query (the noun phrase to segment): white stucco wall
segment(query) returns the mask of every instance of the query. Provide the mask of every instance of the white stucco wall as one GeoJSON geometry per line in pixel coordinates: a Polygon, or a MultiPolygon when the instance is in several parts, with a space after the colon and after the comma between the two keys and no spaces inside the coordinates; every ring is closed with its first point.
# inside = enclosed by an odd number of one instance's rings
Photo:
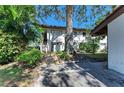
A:
{"type": "MultiPolygon", "coordinates": [[[[53,46],[53,50],[54,52],[58,50],[63,51],[65,46],[65,37],[66,31],[64,30],[61,31],[61,30],[58,31],[57,29],[57,31],[49,29],[45,30],[47,31],[47,43],[48,51],[52,51],[51,50],[52,47],[51,42],[62,42],[62,44],[60,45],[55,45],[53,46]]],[[[76,43],[77,50],[79,48],[79,44],[84,41],[85,41],[85,36],[83,36],[83,32],[76,32],[76,35],[75,33],[74,31],[74,39],[73,39],[76,43]]]]}
{"type": "Polygon", "coordinates": [[[107,46],[107,35],[104,39],[100,40],[99,47],[99,49],[97,51],[98,53],[102,51],[101,50],[105,49],[107,46]]]}
{"type": "Polygon", "coordinates": [[[123,14],[114,20],[109,24],[108,25],[108,68],[111,69],[112,69],[123,74],[124,74],[124,14],[123,14]]]}

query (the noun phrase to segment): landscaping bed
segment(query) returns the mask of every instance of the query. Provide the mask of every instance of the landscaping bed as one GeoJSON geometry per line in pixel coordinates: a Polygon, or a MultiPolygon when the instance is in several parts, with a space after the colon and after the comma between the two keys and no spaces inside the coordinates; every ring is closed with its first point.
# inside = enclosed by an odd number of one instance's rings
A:
{"type": "MultiPolygon", "coordinates": [[[[30,60],[26,62],[27,61],[23,62],[24,61],[20,62],[13,62],[8,64],[0,65],[0,86],[3,87],[32,87],[36,81],[36,80],[39,75],[39,70],[42,65],[47,64],[45,65],[54,64],[61,64],[66,62],[64,61],[68,61],[71,60],[72,56],[68,55],[64,53],[46,53],[48,54],[43,54],[45,55],[41,57],[41,60],[36,61],[35,67],[34,64],[32,67],[32,64],[29,64],[30,60]],[[63,56],[66,55],[66,57],[63,56]]],[[[30,55],[28,54],[29,55],[24,55],[24,52],[23,54],[24,58],[27,58],[25,57],[30,55]]],[[[21,58],[22,60],[22,55],[21,58]]]]}
{"type": "Polygon", "coordinates": [[[33,86],[34,80],[38,75],[37,71],[35,70],[38,68],[28,69],[30,68],[25,69],[27,68],[23,68],[20,66],[19,65],[17,62],[14,62],[6,65],[2,65],[2,67],[0,64],[0,86],[3,87],[29,87],[33,86]]]}
{"type": "Polygon", "coordinates": [[[108,56],[107,53],[98,53],[94,54],[90,53],[88,53],[84,55],[88,56],[87,57],[93,60],[101,62],[99,61],[107,61],[108,56]]]}
{"type": "Polygon", "coordinates": [[[45,55],[42,60],[42,64],[59,64],[67,62],[66,61],[70,62],[70,61],[74,60],[72,55],[64,52],[52,52],[45,54],[45,55]]]}

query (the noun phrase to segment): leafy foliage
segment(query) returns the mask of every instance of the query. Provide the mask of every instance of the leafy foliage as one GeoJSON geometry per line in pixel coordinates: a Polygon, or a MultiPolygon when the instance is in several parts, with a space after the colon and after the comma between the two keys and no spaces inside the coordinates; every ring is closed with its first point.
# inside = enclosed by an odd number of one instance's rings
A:
{"type": "Polygon", "coordinates": [[[11,32],[7,32],[0,30],[0,64],[3,64],[14,61],[15,56],[19,54],[21,50],[22,51],[25,47],[26,42],[22,39],[22,36],[21,36],[16,33],[11,32]]]}
{"type": "MultiPolygon", "coordinates": [[[[3,86],[5,87],[5,86],[8,87],[8,86],[13,86],[14,84],[13,82],[18,82],[21,81],[21,80],[24,81],[24,78],[22,78],[22,74],[23,74],[23,77],[24,77],[23,71],[24,72],[23,69],[20,68],[19,67],[12,64],[12,66],[8,66],[8,67],[2,66],[0,70],[0,87],[3,87],[3,86]],[[14,81],[12,82],[12,81],[14,81]],[[9,82],[7,83],[7,82],[9,82]]],[[[28,76],[28,73],[27,76],[28,76]]]]}
{"type": "Polygon", "coordinates": [[[66,60],[68,60],[73,57],[68,53],[63,51],[60,52],[57,52],[57,54],[61,59],[66,60]]]}
{"type": "Polygon", "coordinates": [[[17,57],[17,61],[21,62],[25,64],[26,64],[26,65],[31,67],[36,65],[37,64],[37,60],[38,61],[42,58],[44,54],[40,52],[42,51],[39,50],[34,48],[29,50],[24,51],[17,57]]]}
{"type": "Polygon", "coordinates": [[[80,50],[81,50],[87,53],[94,53],[98,50],[99,46],[99,38],[95,38],[95,39],[88,38],[87,42],[84,42],[79,45],[80,50]]]}
{"type": "Polygon", "coordinates": [[[5,64],[3,63],[8,63],[14,61],[15,56],[16,56],[27,46],[28,42],[28,41],[32,40],[32,41],[40,43],[41,39],[41,32],[43,32],[43,29],[38,25],[37,19],[36,21],[37,12],[35,8],[35,6],[18,6],[14,5],[12,6],[0,6],[0,28],[2,31],[0,30],[0,63],[5,64]]]}
{"type": "Polygon", "coordinates": [[[35,7],[36,6],[18,6],[14,5],[16,6],[12,5],[14,6],[0,6],[0,28],[6,31],[15,31],[24,35],[25,35],[25,38],[33,39],[34,41],[35,37],[40,36],[40,34],[38,34],[44,30],[40,29],[42,28],[37,25],[38,23],[36,19],[37,13],[35,7]]]}
{"type": "MultiPolygon", "coordinates": [[[[92,24],[90,24],[87,26],[89,27],[89,25],[92,26],[95,22],[98,17],[100,18],[101,16],[106,15],[111,11],[108,9],[112,9],[113,7],[113,5],[108,6],[106,5],[96,5],[90,6],[86,5],[88,6],[84,5],[73,5],[73,14],[72,19],[76,21],[77,21],[78,25],[84,24],[85,26],[84,22],[86,22],[93,21],[94,23],[92,24]]],[[[37,6],[37,8],[39,19],[41,19],[41,21],[45,22],[45,19],[49,17],[50,16],[51,16],[56,19],[60,21],[60,20],[65,22],[66,20],[67,11],[66,6],[62,5],[46,5],[44,6],[37,6]]]]}
{"type": "Polygon", "coordinates": [[[77,21],[78,25],[82,25],[83,24],[84,26],[84,22],[90,22],[90,24],[85,24],[88,25],[84,27],[89,29],[90,26],[90,29],[93,29],[94,25],[93,24],[95,23],[96,19],[97,19],[102,16],[105,15],[110,11],[112,10],[108,10],[112,8],[112,6],[100,5],[89,6],[81,5],[70,5],[62,6],[52,5],[50,6],[37,6],[37,8],[39,19],[44,22],[44,20],[45,19],[49,17],[52,17],[59,20],[60,22],[60,20],[66,22],[67,30],[67,32],[65,36],[65,51],[67,52],[71,52],[69,51],[70,49],[69,45],[70,46],[69,42],[70,43],[72,39],[73,32],[72,27],[73,29],[73,21],[77,21]],[[43,18],[41,17],[44,17],[44,19],[43,18]]]}
{"type": "Polygon", "coordinates": [[[98,48],[98,46],[99,45],[95,44],[94,45],[88,42],[84,42],[86,43],[81,43],[80,46],[80,50],[82,50],[86,52],[87,53],[93,53],[93,46],[95,46],[95,53],[98,48]]]}

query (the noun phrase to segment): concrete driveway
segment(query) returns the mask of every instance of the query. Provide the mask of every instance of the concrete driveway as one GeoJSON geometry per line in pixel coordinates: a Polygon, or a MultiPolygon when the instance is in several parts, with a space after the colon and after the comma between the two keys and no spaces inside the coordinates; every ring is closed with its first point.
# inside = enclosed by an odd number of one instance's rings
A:
{"type": "Polygon", "coordinates": [[[36,81],[34,86],[37,87],[108,87],[117,87],[124,86],[124,76],[114,71],[108,69],[104,67],[105,62],[77,62],[73,63],[66,63],[58,65],[53,64],[49,65],[42,66],[40,70],[40,75],[38,79],[36,81]]]}

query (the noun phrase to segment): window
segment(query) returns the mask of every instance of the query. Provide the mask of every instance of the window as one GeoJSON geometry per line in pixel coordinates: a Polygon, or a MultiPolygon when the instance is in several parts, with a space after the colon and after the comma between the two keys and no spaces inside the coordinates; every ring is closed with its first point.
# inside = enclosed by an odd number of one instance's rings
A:
{"type": "Polygon", "coordinates": [[[87,33],[83,32],[83,36],[86,36],[86,34],[87,33]]]}
{"type": "Polygon", "coordinates": [[[44,39],[43,38],[43,43],[46,44],[47,42],[47,33],[46,31],[43,35],[44,39]]]}

